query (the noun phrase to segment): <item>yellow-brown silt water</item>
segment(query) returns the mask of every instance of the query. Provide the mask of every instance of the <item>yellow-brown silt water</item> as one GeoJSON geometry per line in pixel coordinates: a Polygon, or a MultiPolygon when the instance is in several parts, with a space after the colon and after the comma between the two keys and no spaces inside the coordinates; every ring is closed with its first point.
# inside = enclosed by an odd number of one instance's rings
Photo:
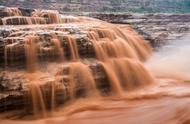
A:
{"type": "MultiPolygon", "coordinates": [[[[190,100],[186,98],[180,98],[185,102],[177,101],[176,96],[182,95],[187,96],[186,92],[176,94],[172,92],[177,84],[172,85],[171,89],[165,91],[168,82],[175,82],[175,80],[166,79],[164,80],[155,78],[147,69],[144,64],[152,54],[151,48],[146,41],[128,26],[124,29],[116,25],[91,18],[66,16],[62,15],[55,11],[37,10],[33,11],[32,17],[22,17],[19,11],[12,9],[10,10],[18,21],[23,21],[19,18],[31,18],[24,22],[18,22],[16,26],[6,26],[6,24],[13,24],[16,22],[4,22],[3,25],[11,30],[10,34],[3,39],[4,43],[3,60],[1,66],[3,75],[7,78],[3,80],[9,82],[14,82],[17,88],[8,90],[4,89],[2,93],[7,93],[12,90],[16,93],[19,94],[14,104],[7,105],[7,102],[3,102],[3,108],[4,114],[0,114],[2,119],[0,123],[19,124],[31,123],[60,124],[72,124],[76,123],[83,124],[91,123],[96,124],[107,123],[140,124],[138,123],[155,124],[170,122],[174,124],[178,122],[189,122],[186,118],[189,114],[189,109],[184,110],[183,107],[188,105],[190,100]],[[175,116],[173,107],[185,114],[174,120],[175,116]],[[168,99],[162,96],[171,96],[175,96],[168,99]],[[46,22],[34,20],[38,18],[46,22]],[[166,82],[161,84],[157,82],[166,82]]],[[[5,20],[12,17],[6,17],[5,20]]]]}

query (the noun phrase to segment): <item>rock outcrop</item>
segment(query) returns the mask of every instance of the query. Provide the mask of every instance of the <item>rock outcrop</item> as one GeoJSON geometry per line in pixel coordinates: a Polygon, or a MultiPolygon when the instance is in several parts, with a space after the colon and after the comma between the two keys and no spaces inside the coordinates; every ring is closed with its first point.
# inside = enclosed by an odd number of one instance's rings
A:
{"type": "MultiPolygon", "coordinates": [[[[70,14],[80,15],[84,16],[83,15],[92,17],[109,22],[114,23],[120,24],[125,24],[130,25],[140,34],[147,40],[151,42],[149,43],[154,47],[156,47],[165,43],[167,43],[166,41],[172,40],[182,36],[187,33],[189,33],[190,25],[189,27],[190,19],[190,14],[147,14],[127,13],[76,13],[72,13],[70,14]]],[[[14,13],[9,13],[12,11],[6,11],[6,7],[1,7],[0,10],[0,25],[3,25],[5,19],[6,19],[6,23],[11,25],[11,24],[15,25],[32,23],[35,24],[40,24],[53,23],[53,21],[49,19],[48,18],[47,12],[44,12],[43,16],[39,17],[31,18],[27,16],[32,16],[32,13],[36,11],[32,9],[18,8],[18,11],[25,17],[15,17],[15,11],[12,12],[14,13]],[[14,16],[12,17],[9,16],[14,16]]],[[[62,19],[62,22],[66,22],[68,20],[66,19],[62,19]]],[[[3,32],[5,36],[7,31],[3,31],[3,32]]],[[[123,25],[121,27],[125,28],[125,26],[123,25]]]]}
{"type": "MultiPolygon", "coordinates": [[[[35,24],[46,24],[80,22],[85,18],[81,17],[81,19],[70,16],[58,16],[57,12],[53,13],[50,11],[40,11],[18,8],[14,8],[6,10],[6,7],[0,8],[0,14],[1,18],[0,25],[5,25],[0,28],[0,100],[0,111],[4,111],[23,108],[31,108],[27,106],[32,106],[29,98],[26,94],[30,95],[30,91],[28,85],[29,80],[24,75],[23,70],[26,70],[27,57],[26,44],[26,37],[31,35],[36,37],[30,37],[32,38],[38,37],[37,48],[38,46],[37,57],[42,70],[48,65],[52,68],[59,68],[52,63],[59,63],[60,54],[59,53],[59,44],[57,44],[56,39],[58,38],[64,51],[63,57],[69,61],[73,59],[71,51],[69,50],[71,46],[68,42],[68,35],[72,35],[75,39],[79,55],[83,63],[88,66],[92,73],[98,89],[101,91],[102,95],[108,95],[111,89],[108,83],[108,77],[103,67],[95,58],[96,55],[95,50],[91,41],[87,35],[83,30],[84,26],[68,25],[64,25],[35,26],[35,24]],[[20,25],[15,28],[14,25],[20,25]]],[[[127,32],[131,32],[132,30],[131,26],[149,42],[154,47],[164,44],[171,40],[175,39],[189,33],[190,14],[120,14],[108,14],[94,13],[92,14],[88,14],[88,16],[96,18],[113,23],[114,23],[127,32]]],[[[68,74],[68,70],[73,66],[69,64],[60,67],[61,76],[60,73],[51,72],[56,76],[56,84],[53,83],[55,79],[49,78],[40,85],[40,89],[46,94],[43,99],[47,100],[52,95],[51,92],[52,85],[55,85],[56,89],[56,105],[62,104],[69,99],[69,93],[67,88],[69,83],[68,74]]],[[[84,97],[84,86],[79,83],[76,87],[76,91],[77,97],[84,97]]],[[[100,38],[104,38],[102,32],[97,30],[100,38]]],[[[45,73],[43,78],[47,79],[45,73]]],[[[52,78],[52,74],[47,76],[52,78]]],[[[52,103],[49,101],[44,101],[47,103],[52,103]]],[[[48,109],[52,105],[47,105],[48,109]]],[[[136,36],[135,32],[132,36],[136,36]]],[[[107,35],[111,36],[109,32],[107,35]]]]}
{"type": "Polygon", "coordinates": [[[29,110],[27,112],[35,113],[35,111],[43,111],[50,110],[54,107],[64,103],[68,100],[72,100],[77,98],[97,95],[105,96],[114,94],[119,95],[126,91],[135,89],[149,84],[154,82],[153,78],[142,64],[151,54],[151,49],[144,39],[140,36],[129,26],[122,30],[118,27],[112,24],[92,18],[61,15],[57,11],[47,10],[34,10],[28,11],[18,8],[12,8],[4,7],[1,12],[6,12],[1,14],[3,24],[0,28],[0,101],[0,111],[5,111],[23,108],[21,109],[29,110]],[[26,11],[27,14],[22,14],[26,11]]]}
{"type": "MultiPolygon", "coordinates": [[[[2,70],[0,73],[0,92],[1,90],[0,97],[0,112],[2,112],[20,109],[21,110],[25,109],[28,115],[32,112],[31,106],[32,108],[32,99],[28,96],[32,94],[31,93],[30,89],[28,87],[29,84],[27,78],[23,77],[23,73],[17,73],[5,71],[2,70]]],[[[68,76],[69,76],[69,65],[65,65],[64,67],[60,68],[61,74],[57,74],[58,80],[53,84],[52,80],[46,80],[46,82],[40,82],[44,84],[38,86],[38,88],[42,90],[44,95],[44,99],[46,104],[47,109],[51,109],[51,101],[50,97],[52,96],[52,85],[55,85],[56,89],[55,96],[55,105],[58,106],[64,104],[67,100],[71,99],[70,94],[67,88],[69,88],[69,82],[70,80],[68,76]]],[[[88,65],[93,74],[94,80],[96,81],[97,87],[100,91],[101,91],[102,95],[107,95],[110,91],[109,87],[110,87],[107,82],[107,78],[105,73],[104,70],[101,65],[92,61],[92,63],[88,65]]],[[[84,97],[85,95],[85,89],[83,85],[79,83],[78,84],[75,90],[77,96],[75,97],[84,97]]],[[[76,80],[79,75],[75,75],[76,80]]],[[[34,92],[38,92],[37,90],[34,92]]]]}
{"type": "MultiPolygon", "coordinates": [[[[134,14],[125,13],[109,14],[110,13],[106,14],[97,13],[95,14],[90,14],[89,16],[96,18],[113,23],[122,24],[129,24],[140,34],[151,43],[153,47],[157,47],[157,46],[165,44],[168,41],[176,39],[190,32],[190,14],[134,14]]],[[[120,26],[124,28],[126,27],[124,26],[120,26]]]]}
{"type": "Polygon", "coordinates": [[[189,0],[116,0],[88,0],[0,0],[0,4],[6,6],[18,7],[31,8],[36,8],[36,9],[40,8],[45,9],[55,9],[60,11],[61,12],[137,12],[141,13],[148,12],[146,13],[155,12],[167,12],[186,13],[190,12],[189,10],[189,6],[190,4],[189,0]]]}

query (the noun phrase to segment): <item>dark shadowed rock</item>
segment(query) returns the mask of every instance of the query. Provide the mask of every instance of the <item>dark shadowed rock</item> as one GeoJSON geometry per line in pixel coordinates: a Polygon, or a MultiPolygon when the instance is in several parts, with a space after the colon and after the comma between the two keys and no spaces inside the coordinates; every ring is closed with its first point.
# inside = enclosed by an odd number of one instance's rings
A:
{"type": "Polygon", "coordinates": [[[32,12],[34,12],[34,9],[23,8],[19,7],[21,8],[18,8],[22,13],[23,16],[31,16],[32,12]]]}

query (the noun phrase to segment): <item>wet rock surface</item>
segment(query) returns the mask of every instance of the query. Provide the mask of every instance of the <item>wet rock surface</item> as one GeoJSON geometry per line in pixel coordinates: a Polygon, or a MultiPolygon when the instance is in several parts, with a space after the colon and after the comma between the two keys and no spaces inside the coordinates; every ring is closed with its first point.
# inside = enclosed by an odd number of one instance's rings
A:
{"type": "Polygon", "coordinates": [[[102,96],[112,95],[115,93],[119,93],[121,89],[120,85],[124,86],[123,90],[131,90],[142,86],[147,85],[153,81],[151,76],[141,63],[143,61],[147,59],[151,52],[151,48],[145,43],[143,38],[138,36],[129,25],[122,31],[117,26],[98,20],[86,17],[73,17],[61,16],[57,11],[41,10],[30,11],[17,8],[3,8],[7,14],[2,14],[3,26],[0,27],[0,56],[1,54],[0,67],[1,72],[0,75],[0,111],[5,111],[22,108],[26,109],[30,112],[35,105],[37,109],[42,110],[51,109],[53,105],[57,106],[64,103],[69,99],[87,96],[88,90],[94,88],[98,90],[102,96]],[[136,75],[130,74],[128,75],[131,81],[123,84],[122,80],[126,80],[126,76],[124,76],[125,70],[132,71],[136,75]],[[142,81],[140,76],[141,72],[144,75],[142,81]],[[115,85],[111,80],[116,80],[117,85],[115,85]],[[22,11],[27,11],[24,15],[22,11]],[[132,79],[137,75],[137,79],[132,79]],[[31,16],[29,18],[26,13],[31,16]],[[122,74],[118,73],[122,70],[122,74]],[[127,68],[122,68],[122,65],[127,68]],[[32,15],[29,13],[33,12],[32,15]]]}
{"type": "Polygon", "coordinates": [[[140,34],[151,43],[153,47],[158,47],[156,46],[162,45],[166,43],[169,41],[176,39],[185,35],[185,34],[190,32],[190,15],[188,14],[138,14],[128,13],[124,14],[120,13],[116,14],[103,14],[99,13],[101,14],[90,14],[89,16],[93,17],[106,21],[113,23],[122,24],[129,24],[140,34]]]}
{"type": "Polygon", "coordinates": [[[0,9],[0,25],[23,25],[40,24],[47,24],[58,23],[59,13],[56,11],[47,10],[49,11],[37,10],[24,8],[8,7],[1,6],[0,9]]]}
{"type": "MultiPolygon", "coordinates": [[[[25,109],[28,115],[29,114],[30,114],[32,106],[32,99],[29,98],[31,97],[26,97],[31,94],[31,92],[28,87],[29,86],[30,86],[28,79],[24,77],[22,72],[20,72],[20,74],[12,72],[12,73],[5,71],[1,71],[0,76],[0,112],[21,109],[21,110],[25,109]]],[[[63,104],[71,98],[68,88],[70,87],[70,83],[69,72],[70,68],[69,65],[63,65],[61,68],[61,73],[59,74],[55,74],[57,78],[57,80],[51,79],[48,81],[42,82],[42,83],[39,88],[43,91],[45,103],[47,103],[46,105],[47,109],[51,109],[51,99],[48,99],[52,96],[52,92],[51,90],[53,84],[56,88],[55,96],[55,102],[56,106],[62,105],[63,104]]],[[[92,61],[89,67],[91,69],[94,79],[95,80],[97,84],[97,88],[100,90],[102,95],[106,96],[111,92],[109,88],[110,87],[108,83],[106,75],[101,65],[92,61]]],[[[82,82],[78,81],[77,85],[74,90],[75,90],[75,94],[78,98],[87,96],[86,95],[85,86],[82,82]]],[[[75,80],[80,80],[80,74],[76,74],[78,75],[75,75],[75,80]]],[[[42,78],[46,78],[45,76],[42,78]]]]}
{"type": "MultiPolygon", "coordinates": [[[[125,25],[130,25],[141,35],[147,40],[151,42],[149,43],[154,47],[156,47],[164,44],[168,41],[170,41],[176,39],[185,35],[185,34],[190,32],[190,14],[148,14],[128,13],[70,13],[72,16],[72,14],[77,15],[83,15],[92,17],[109,22],[114,23],[125,25]]],[[[23,24],[21,25],[25,25],[29,22],[26,21],[28,17],[26,16],[32,16],[32,13],[36,11],[32,9],[20,8],[18,8],[18,9],[24,17],[19,18],[15,17],[14,18],[14,13],[12,14],[11,14],[4,10],[8,7],[1,6],[0,11],[0,25],[4,24],[3,23],[2,19],[5,17],[10,17],[10,18],[7,19],[7,24],[14,25],[18,25],[23,24]]],[[[43,18],[37,18],[37,23],[34,19],[30,20],[35,24],[35,23],[42,24],[48,23],[52,23],[52,21],[51,20],[47,18],[47,14],[43,14],[43,18]]],[[[6,35],[7,30],[3,30],[4,35],[6,35]]],[[[124,28],[126,27],[124,26],[120,26],[124,28]]],[[[2,32],[1,30],[0,33],[2,32]]]]}
{"type": "Polygon", "coordinates": [[[15,74],[10,75],[10,73],[6,72],[2,70],[1,69],[0,76],[0,107],[0,112],[1,112],[14,109],[22,108],[24,104],[24,93],[26,89],[24,86],[25,80],[18,75],[13,75],[15,74]]]}
{"type": "MultiPolygon", "coordinates": [[[[14,13],[10,13],[10,10],[7,10],[8,7],[2,6],[0,6],[0,17],[3,18],[4,17],[15,16],[15,14],[14,13]]],[[[31,16],[32,12],[34,12],[34,9],[20,8],[17,9],[21,12],[21,14],[24,16],[31,16]]]]}
{"type": "MultiPolygon", "coordinates": [[[[29,81],[23,76],[23,72],[26,68],[26,52],[24,46],[25,46],[24,41],[24,37],[22,37],[24,31],[27,32],[27,29],[24,28],[23,31],[19,32],[15,34],[13,34],[19,30],[9,29],[5,28],[4,30],[3,27],[1,31],[0,52],[1,57],[0,63],[0,67],[1,71],[0,76],[0,111],[5,111],[18,109],[22,108],[26,106],[31,106],[26,108],[30,109],[32,105],[29,99],[26,99],[26,94],[31,94],[27,86],[29,81]],[[7,53],[6,56],[7,58],[5,66],[5,55],[4,53],[6,45],[11,45],[11,49],[7,49],[7,53]],[[22,72],[17,73],[19,69],[22,72]],[[19,36],[21,37],[14,37],[19,36]]],[[[42,68],[46,68],[49,61],[50,62],[58,62],[59,54],[56,49],[52,41],[51,42],[52,37],[51,32],[56,33],[53,29],[48,31],[42,30],[36,33],[39,38],[38,43],[39,48],[37,53],[38,59],[42,68]]],[[[77,42],[77,46],[80,57],[87,59],[94,58],[95,54],[94,49],[90,41],[85,34],[82,34],[73,28],[66,27],[69,32],[70,29],[70,33],[76,35],[76,40],[73,42],[77,42]]],[[[66,100],[70,99],[69,94],[67,89],[69,81],[67,73],[60,75],[59,74],[60,82],[55,83],[55,87],[59,87],[56,91],[56,102],[59,106],[59,104],[63,104],[66,100]]],[[[96,81],[103,94],[107,92],[108,87],[106,83],[106,76],[104,72],[102,67],[96,63],[89,65],[96,81]]],[[[67,37],[57,32],[57,37],[58,35],[61,43],[61,47],[64,48],[64,58],[68,60],[72,60],[67,40],[67,37]]],[[[47,100],[51,96],[51,92],[52,80],[45,82],[41,87],[46,95],[47,100]]],[[[76,94],[80,97],[84,96],[85,91],[84,90],[84,85],[80,85],[76,87],[76,94]]],[[[95,60],[85,60],[89,63],[94,62],[95,60]]],[[[63,70],[69,70],[69,65],[68,68],[63,66],[63,70]]],[[[51,101],[46,101],[46,103],[51,103],[51,101]]],[[[50,108],[50,105],[47,105],[47,108],[50,108]]],[[[53,67],[57,70],[59,68],[53,67]]]]}

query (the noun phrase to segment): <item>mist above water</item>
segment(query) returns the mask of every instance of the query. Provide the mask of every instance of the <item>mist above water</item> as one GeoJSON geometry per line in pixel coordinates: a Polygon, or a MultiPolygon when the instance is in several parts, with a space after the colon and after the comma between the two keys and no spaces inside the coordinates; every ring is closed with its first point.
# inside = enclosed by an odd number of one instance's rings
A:
{"type": "Polygon", "coordinates": [[[184,37],[177,40],[173,41],[167,45],[164,46],[156,52],[153,55],[147,63],[148,68],[158,77],[167,78],[174,78],[186,80],[190,80],[190,39],[189,35],[184,37]]]}

